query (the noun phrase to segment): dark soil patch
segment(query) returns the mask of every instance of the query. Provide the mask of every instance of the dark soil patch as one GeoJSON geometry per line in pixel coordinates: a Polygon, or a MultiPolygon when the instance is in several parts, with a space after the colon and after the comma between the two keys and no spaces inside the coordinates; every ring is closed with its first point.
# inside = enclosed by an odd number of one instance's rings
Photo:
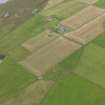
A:
{"type": "Polygon", "coordinates": [[[4,60],[4,59],[6,56],[7,55],[1,54],[0,55],[0,60],[4,60]]]}

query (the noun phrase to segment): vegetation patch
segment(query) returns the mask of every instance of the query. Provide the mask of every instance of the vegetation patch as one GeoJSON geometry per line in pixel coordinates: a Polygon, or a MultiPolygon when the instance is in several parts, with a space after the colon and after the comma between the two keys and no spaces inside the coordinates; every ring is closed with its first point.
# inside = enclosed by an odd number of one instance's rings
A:
{"type": "Polygon", "coordinates": [[[100,47],[104,47],[105,49],[105,32],[103,33],[92,42],[94,43],[100,46],[100,47]]]}
{"type": "Polygon", "coordinates": [[[97,0],[96,5],[102,8],[105,8],[105,0],[97,0]]]}

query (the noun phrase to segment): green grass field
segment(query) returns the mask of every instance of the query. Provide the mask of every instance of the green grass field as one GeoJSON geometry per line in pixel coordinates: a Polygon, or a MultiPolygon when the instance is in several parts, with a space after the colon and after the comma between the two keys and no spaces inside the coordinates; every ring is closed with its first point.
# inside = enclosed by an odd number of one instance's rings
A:
{"type": "Polygon", "coordinates": [[[83,77],[93,82],[94,83],[103,87],[105,87],[105,83],[104,85],[105,81],[105,48],[103,48],[93,44],[88,45],[87,47],[85,47],[82,55],[76,69],[73,71],[77,74],[78,74],[83,77]]]}
{"type": "Polygon", "coordinates": [[[96,4],[98,6],[102,8],[105,8],[105,0],[98,0],[96,4]]]}
{"type": "Polygon", "coordinates": [[[105,48],[105,33],[102,33],[104,34],[100,34],[102,35],[100,36],[93,41],[94,43],[101,47],[105,48]]]}
{"type": "Polygon", "coordinates": [[[95,85],[87,80],[84,79],[76,75],[75,75],[72,74],[67,77],[63,78],[63,80],[59,80],[52,89],[49,93],[45,100],[44,101],[42,105],[104,105],[105,103],[105,99],[104,101],[105,95],[105,90],[99,87],[96,86],[98,85],[95,85]]]}

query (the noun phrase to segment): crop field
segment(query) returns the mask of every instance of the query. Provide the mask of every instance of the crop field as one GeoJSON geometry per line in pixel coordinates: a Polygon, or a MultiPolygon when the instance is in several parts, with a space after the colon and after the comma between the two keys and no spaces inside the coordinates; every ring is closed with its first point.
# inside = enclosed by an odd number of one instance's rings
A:
{"type": "Polygon", "coordinates": [[[63,25],[74,29],[80,28],[81,26],[88,23],[93,20],[99,16],[103,15],[105,12],[105,10],[103,9],[101,9],[95,6],[88,6],[88,7],[84,9],[75,15],[72,15],[74,16],[67,18],[69,19],[66,19],[63,21],[62,22],[63,25]]]}
{"type": "Polygon", "coordinates": [[[67,17],[71,16],[81,10],[87,6],[87,4],[79,2],[80,1],[74,0],[73,1],[71,0],[69,1],[65,1],[49,9],[42,11],[42,14],[46,16],[52,16],[53,15],[61,19],[67,18],[67,17]]]}
{"type": "Polygon", "coordinates": [[[68,33],[64,34],[65,37],[77,42],[82,44],[86,44],[94,39],[98,36],[103,32],[105,31],[104,27],[105,17],[105,10],[97,7],[95,6],[88,6],[88,7],[78,13],[76,14],[78,15],[74,15],[70,18],[64,20],[60,23],[64,26],[69,27],[73,29],[74,30],[68,33]]]}
{"type": "Polygon", "coordinates": [[[2,60],[0,58],[0,105],[105,105],[105,0],[43,0],[10,0],[6,4],[0,5],[0,57],[2,54],[6,57],[2,60]]]}
{"type": "Polygon", "coordinates": [[[35,51],[46,45],[50,43],[51,41],[56,40],[57,37],[58,39],[59,35],[58,34],[50,31],[51,30],[47,30],[41,33],[41,34],[36,37],[36,36],[33,38],[29,40],[24,43],[23,44],[22,46],[28,50],[31,51],[35,51]]]}
{"type": "Polygon", "coordinates": [[[71,39],[75,40],[84,44],[89,42],[94,39],[103,32],[104,32],[105,29],[104,29],[103,25],[105,17],[105,13],[104,15],[98,17],[94,20],[84,25],[78,29],[72,32],[65,34],[64,36],[71,39]]]}
{"type": "Polygon", "coordinates": [[[44,74],[50,69],[56,65],[56,64],[60,62],[67,57],[68,57],[69,54],[71,54],[77,50],[82,46],[71,41],[68,41],[68,40],[61,37],[60,37],[51,42],[49,44],[42,48],[38,48],[40,49],[37,51],[35,51],[31,54],[33,55],[31,55],[23,61],[22,60],[22,65],[37,75],[39,75],[39,76],[44,74]]]}
{"type": "Polygon", "coordinates": [[[17,94],[15,97],[3,104],[4,105],[15,105],[13,104],[18,105],[26,105],[39,104],[40,102],[47,93],[52,84],[52,81],[46,81],[40,80],[36,82],[31,84],[31,85],[24,89],[24,92],[23,90],[21,94],[17,94]],[[30,97],[27,95],[31,94],[30,97]]]}

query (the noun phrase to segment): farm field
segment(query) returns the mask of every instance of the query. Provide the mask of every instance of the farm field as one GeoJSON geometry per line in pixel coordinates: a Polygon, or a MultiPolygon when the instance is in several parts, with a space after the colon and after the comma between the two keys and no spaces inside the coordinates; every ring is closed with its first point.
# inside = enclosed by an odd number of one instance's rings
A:
{"type": "Polygon", "coordinates": [[[48,44],[52,41],[57,39],[59,36],[58,34],[53,32],[49,30],[45,30],[47,31],[42,32],[40,35],[36,36],[33,38],[29,40],[24,43],[23,44],[22,46],[28,50],[31,51],[35,51],[48,44]]]}
{"type": "Polygon", "coordinates": [[[103,0],[41,0],[10,0],[6,4],[0,5],[0,66],[0,105],[105,105],[105,1],[103,0]],[[1,59],[4,54],[4,58],[2,61],[1,59]]]}
{"type": "Polygon", "coordinates": [[[104,53],[105,54],[104,50],[105,52],[105,48],[103,48],[99,46],[93,44],[91,45],[91,44],[89,45],[85,48],[84,49],[83,53],[81,57],[77,67],[74,71],[76,74],[80,74],[79,75],[84,77],[85,78],[86,78],[91,81],[97,84],[98,85],[103,86],[101,87],[105,87],[104,84],[105,86],[104,81],[105,83],[104,79],[105,81],[104,76],[105,78],[104,74],[105,76],[104,63],[104,58],[105,60],[104,55],[105,57],[104,53]]]}
{"type": "Polygon", "coordinates": [[[15,97],[3,104],[4,105],[15,105],[13,104],[18,105],[26,105],[39,104],[42,99],[43,99],[44,95],[46,95],[49,89],[53,83],[51,82],[53,81],[46,81],[40,80],[38,81],[37,81],[31,84],[31,85],[24,89],[24,91],[22,91],[22,94],[19,94],[15,96],[15,97]],[[30,97],[27,95],[31,94],[30,97]]]}
{"type": "Polygon", "coordinates": [[[37,79],[33,76],[35,75],[33,75],[28,72],[26,72],[26,70],[24,68],[13,62],[14,61],[8,58],[5,62],[6,63],[0,64],[0,105],[5,101],[16,94],[18,92],[25,87],[26,87],[34,81],[37,79]]]}
{"type": "Polygon", "coordinates": [[[72,15],[74,16],[67,18],[69,19],[66,19],[63,21],[62,22],[63,25],[74,29],[80,28],[81,26],[88,23],[93,20],[99,16],[103,15],[105,11],[104,9],[101,9],[95,6],[88,6],[88,7],[84,9],[75,15],[72,15]]]}
{"type": "Polygon", "coordinates": [[[81,26],[81,27],[74,31],[66,34],[64,36],[70,39],[72,39],[84,44],[85,44],[91,41],[101,34],[102,33],[103,33],[105,29],[104,29],[103,25],[105,17],[105,15],[104,15],[97,17],[97,18],[90,22],[86,24],[81,26]]]}
{"type": "Polygon", "coordinates": [[[79,45],[71,41],[68,41],[68,40],[61,37],[56,38],[54,41],[53,41],[49,43],[45,47],[41,48],[39,48],[39,50],[34,52],[28,57],[23,61],[21,63],[22,65],[37,75],[40,75],[38,76],[45,74],[49,69],[53,68],[56,64],[60,62],[71,54],[78,50],[81,46],[82,45],[79,45]]]}
{"type": "Polygon", "coordinates": [[[59,19],[63,19],[73,15],[74,14],[86,7],[88,5],[86,3],[82,3],[76,0],[71,1],[73,0],[68,1],[70,0],[65,0],[65,1],[59,4],[55,7],[55,6],[50,8],[46,10],[42,10],[42,14],[46,16],[50,16],[53,15],[57,17],[59,19]],[[71,8],[71,9],[68,8],[72,7],[71,8]],[[66,9],[67,12],[65,12],[66,9]]]}
{"type": "Polygon", "coordinates": [[[89,81],[82,78],[73,74],[69,75],[68,77],[64,77],[63,80],[59,80],[52,89],[49,93],[45,100],[43,101],[43,105],[66,105],[64,104],[69,105],[101,105],[99,104],[104,105],[105,103],[105,99],[104,101],[105,95],[105,90],[90,82],[89,81]]]}

